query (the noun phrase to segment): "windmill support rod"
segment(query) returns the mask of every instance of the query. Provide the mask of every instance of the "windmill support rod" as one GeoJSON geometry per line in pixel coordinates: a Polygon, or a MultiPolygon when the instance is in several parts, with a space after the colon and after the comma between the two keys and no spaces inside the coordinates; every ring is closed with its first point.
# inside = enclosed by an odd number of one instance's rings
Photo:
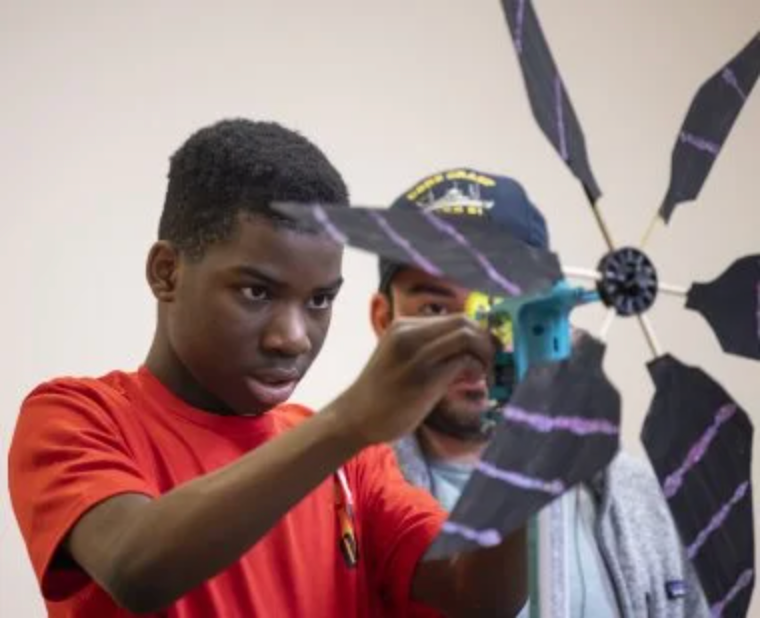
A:
{"type": "Polygon", "coordinates": [[[644,334],[653,357],[658,359],[661,355],[662,351],[653,326],[648,316],[646,315],[639,315],[637,317],[644,334]]]}
{"type": "Polygon", "coordinates": [[[570,617],[570,598],[569,565],[570,554],[567,516],[569,512],[567,505],[574,501],[574,495],[566,494],[557,498],[539,512],[537,520],[538,526],[538,579],[540,588],[538,592],[539,604],[537,617],[564,618],[570,617]]]}
{"type": "Polygon", "coordinates": [[[660,282],[658,285],[658,291],[667,294],[675,296],[684,297],[688,295],[689,288],[684,286],[677,285],[664,283],[660,282]]]}
{"type": "Polygon", "coordinates": [[[609,308],[607,311],[605,318],[601,327],[598,334],[599,339],[605,340],[614,321],[617,315],[614,309],[609,308]]]}
{"type": "Polygon", "coordinates": [[[658,210],[648,226],[642,239],[639,248],[643,250],[649,241],[657,225],[664,222],[658,210]]]}
{"type": "Polygon", "coordinates": [[[591,208],[596,220],[598,226],[601,232],[607,246],[610,251],[615,251],[615,246],[610,231],[598,207],[597,203],[592,203],[591,208]]]}
{"type": "Polygon", "coordinates": [[[563,274],[570,277],[594,281],[600,280],[602,275],[596,270],[577,267],[569,266],[563,266],[562,269],[563,274]]]}

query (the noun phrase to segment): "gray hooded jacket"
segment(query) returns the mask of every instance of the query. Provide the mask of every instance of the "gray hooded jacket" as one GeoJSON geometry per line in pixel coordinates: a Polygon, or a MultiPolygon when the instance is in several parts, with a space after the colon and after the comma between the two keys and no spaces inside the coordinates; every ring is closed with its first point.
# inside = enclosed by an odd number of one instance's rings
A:
{"type": "MultiPolygon", "coordinates": [[[[598,544],[616,594],[619,610],[624,617],[710,617],[710,613],[693,567],[685,556],[678,534],[652,469],[642,461],[622,453],[588,486],[597,504],[597,523],[595,529],[598,544]]],[[[411,436],[398,441],[394,446],[399,465],[407,480],[415,485],[431,491],[431,482],[429,470],[415,437],[411,436]]]]}

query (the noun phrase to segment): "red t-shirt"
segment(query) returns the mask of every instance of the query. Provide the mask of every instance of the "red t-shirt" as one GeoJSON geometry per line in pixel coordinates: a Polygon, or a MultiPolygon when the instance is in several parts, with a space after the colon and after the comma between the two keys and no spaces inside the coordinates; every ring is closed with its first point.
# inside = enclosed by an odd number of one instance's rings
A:
{"type": "MultiPolygon", "coordinates": [[[[145,367],[134,373],[115,372],[98,379],[59,379],[39,386],[24,402],[9,455],[9,478],[13,506],[50,614],[56,616],[128,616],[99,586],[74,565],[52,563],[63,539],[86,510],[114,495],[133,492],[156,497],[187,481],[227,465],[311,415],[306,408],[285,404],[260,417],[223,417],[196,410],[172,395],[145,367]]],[[[415,566],[440,529],[444,514],[431,496],[405,483],[389,447],[375,446],[362,452],[345,464],[345,473],[354,499],[359,558],[358,566],[348,567],[339,547],[340,532],[334,478],[328,478],[292,509],[260,541],[230,567],[182,597],[161,614],[172,616],[300,616],[331,617],[433,613],[410,601],[410,587],[415,566]]],[[[256,500],[241,500],[241,511],[252,511],[256,500]]],[[[223,523],[209,528],[225,529],[223,523]]]]}

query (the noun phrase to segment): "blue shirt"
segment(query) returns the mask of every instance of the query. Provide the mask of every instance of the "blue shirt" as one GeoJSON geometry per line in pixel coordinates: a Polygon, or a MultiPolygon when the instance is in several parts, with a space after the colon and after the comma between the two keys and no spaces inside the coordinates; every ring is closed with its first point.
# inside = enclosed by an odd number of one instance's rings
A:
{"type": "MultiPolygon", "coordinates": [[[[597,544],[594,532],[597,510],[594,500],[586,486],[578,486],[567,494],[572,495],[575,502],[567,503],[566,517],[570,528],[569,557],[568,563],[569,569],[570,613],[571,617],[615,618],[620,616],[612,583],[597,544]]],[[[433,494],[448,512],[452,510],[472,472],[472,466],[463,464],[438,461],[430,461],[429,466],[433,494]]],[[[529,605],[527,604],[518,617],[528,617],[529,605]]]]}

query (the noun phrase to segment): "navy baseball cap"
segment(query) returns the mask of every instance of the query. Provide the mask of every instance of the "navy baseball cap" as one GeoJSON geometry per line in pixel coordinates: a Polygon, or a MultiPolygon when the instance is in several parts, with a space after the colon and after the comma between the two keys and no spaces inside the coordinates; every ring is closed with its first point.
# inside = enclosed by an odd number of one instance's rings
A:
{"type": "MultiPolygon", "coordinates": [[[[468,168],[458,168],[446,170],[429,176],[415,184],[393,202],[388,209],[421,209],[444,215],[489,219],[507,228],[514,237],[531,246],[543,249],[549,248],[549,235],[544,217],[530,200],[522,186],[512,178],[490,174],[468,168]]],[[[380,278],[379,291],[387,293],[392,279],[404,266],[381,258],[379,264],[380,278]]]]}

